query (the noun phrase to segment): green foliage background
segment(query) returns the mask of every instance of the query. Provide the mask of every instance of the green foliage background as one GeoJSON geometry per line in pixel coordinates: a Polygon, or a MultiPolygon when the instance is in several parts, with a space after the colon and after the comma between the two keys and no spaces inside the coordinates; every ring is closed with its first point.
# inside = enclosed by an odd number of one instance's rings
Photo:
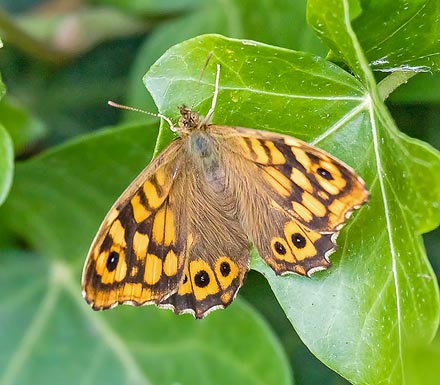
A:
{"type": "Polygon", "coordinates": [[[440,231],[434,230],[440,222],[440,153],[439,121],[440,5],[436,0],[385,1],[311,0],[150,1],[97,0],[92,2],[56,1],[44,4],[8,1],[0,7],[0,33],[4,46],[0,51],[0,70],[4,84],[0,83],[0,236],[0,384],[102,383],[115,384],[347,384],[437,384],[440,377],[438,340],[439,302],[437,277],[440,271],[440,231]],[[152,307],[140,308],[122,307],[103,313],[92,312],[81,298],[80,275],[89,244],[109,206],[154,154],[174,138],[168,128],[153,118],[108,108],[108,98],[177,118],[176,106],[184,102],[203,114],[210,107],[216,63],[222,63],[219,98],[213,122],[284,132],[315,144],[347,162],[366,180],[373,199],[352,217],[338,239],[339,251],[332,256],[333,268],[307,279],[298,276],[278,277],[255,255],[250,273],[238,298],[228,309],[212,313],[201,322],[152,307]],[[209,52],[214,54],[200,79],[209,52]]]}

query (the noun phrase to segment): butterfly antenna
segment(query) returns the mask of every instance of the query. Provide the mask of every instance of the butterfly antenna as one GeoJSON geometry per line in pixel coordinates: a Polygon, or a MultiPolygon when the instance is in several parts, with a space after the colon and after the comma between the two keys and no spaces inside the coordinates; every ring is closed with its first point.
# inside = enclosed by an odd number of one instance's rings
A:
{"type": "Polygon", "coordinates": [[[216,106],[218,94],[219,92],[220,69],[220,64],[217,64],[217,69],[216,73],[215,86],[212,101],[211,106],[204,120],[206,122],[204,123],[210,122],[216,106]]]}
{"type": "Polygon", "coordinates": [[[176,132],[176,128],[172,122],[169,118],[159,113],[154,113],[137,108],[120,104],[112,101],[108,101],[108,105],[109,105],[116,108],[123,109],[131,111],[138,112],[148,115],[152,116],[157,117],[164,120],[169,124],[170,128],[173,132],[176,132]]]}
{"type": "MultiPolygon", "coordinates": [[[[207,56],[203,67],[200,73],[200,75],[198,79],[198,83],[201,83],[203,77],[205,73],[207,67],[210,61],[213,56],[213,51],[210,51],[207,56]]],[[[196,103],[197,98],[193,96],[193,100],[191,104],[191,110],[194,110],[196,103]]]]}
{"type": "Polygon", "coordinates": [[[204,66],[199,77],[199,80],[197,81],[201,82],[201,78],[202,79],[206,69],[210,61],[213,56],[213,51],[210,51],[208,54],[207,58],[206,58],[204,66]]]}

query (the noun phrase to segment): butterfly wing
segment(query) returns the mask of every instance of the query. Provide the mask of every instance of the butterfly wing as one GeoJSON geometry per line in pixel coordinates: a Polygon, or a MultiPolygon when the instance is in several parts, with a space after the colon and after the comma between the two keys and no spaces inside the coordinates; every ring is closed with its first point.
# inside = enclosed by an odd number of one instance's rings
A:
{"type": "Polygon", "coordinates": [[[335,240],[339,230],[345,222],[352,210],[362,205],[369,198],[364,183],[350,167],[330,155],[303,142],[287,136],[267,132],[235,127],[211,126],[212,134],[220,138],[224,151],[230,154],[230,179],[235,180],[240,187],[236,194],[240,196],[242,225],[264,260],[279,274],[290,272],[309,275],[313,272],[330,266],[328,256],[336,249],[335,240]]]}
{"type": "Polygon", "coordinates": [[[368,194],[363,181],[352,168],[324,151],[292,137],[268,132],[241,128],[234,128],[238,136],[228,143],[230,150],[251,161],[256,165],[262,174],[272,198],[280,205],[308,228],[322,232],[334,232],[340,228],[354,209],[359,207],[368,200],[368,194]]]}
{"type": "Polygon", "coordinates": [[[149,165],[143,171],[132,183],[116,202],[103,221],[92,244],[84,267],[82,285],[84,298],[96,310],[110,308],[122,303],[137,305],[159,302],[176,291],[182,276],[186,243],[184,232],[178,232],[180,213],[180,206],[172,192],[175,180],[180,173],[179,155],[181,151],[181,140],[177,139],[149,165]]]}

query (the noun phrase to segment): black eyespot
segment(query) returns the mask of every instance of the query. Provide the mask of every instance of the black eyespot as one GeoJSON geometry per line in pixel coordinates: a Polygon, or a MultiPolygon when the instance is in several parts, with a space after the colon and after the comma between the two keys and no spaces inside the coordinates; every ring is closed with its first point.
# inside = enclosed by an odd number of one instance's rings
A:
{"type": "Polygon", "coordinates": [[[194,281],[197,287],[203,288],[206,287],[209,283],[210,281],[209,274],[204,270],[202,270],[195,274],[194,281]]]}
{"type": "Polygon", "coordinates": [[[318,174],[322,177],[327,180],[332,180],[334,179],[332,175],[329,171],[321,167],[317,169],[318,174]]]}
{"type": "Polygon", "coordinates": [[[112,251],[109,255],[106,263],[106,267],[109,272],[111,272],[115,270],[118,264],[119,258],[119,253],[112,251]]]}
{"type": "Polygon", "coordinates": [[[186,274],[185,274],[183,282],[183,284],[186,284],[188,280],[188,278],[186,274]]]}
{"type": "Polygon", "coordinates": [[[307,242],[304,236],[298,233],[294,233],[291,237],[293,243],[295,247],[299,248],[303,248],[305,247],[307,242]]]}
{"type": "Polygon", "coordinates": [[[220,265],[220,271],[223,277],[227,277],[230,273],[231,271],[231,267],[229,263],[224,261],[220,265]]]}
{"type": "Polygon", "coordinates": [[[285,255],[287,252],[286,248],[279,242],[277,240],[274,245],[276,252],[281,255],[285,255]]]}

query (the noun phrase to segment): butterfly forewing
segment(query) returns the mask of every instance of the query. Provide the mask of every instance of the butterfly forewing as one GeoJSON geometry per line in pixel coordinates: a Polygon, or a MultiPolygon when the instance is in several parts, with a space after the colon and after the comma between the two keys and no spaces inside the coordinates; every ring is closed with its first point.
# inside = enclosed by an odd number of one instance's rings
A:
{"type": "Polygon", "coordinates": [[[91,247],[83,275],[83,289],[86,300],[96,309],[109,308],[121,303],[129,303],[138,305],[150,302],[159,302],[176,290],[182,275],[186,242],[183,226],[179,223],[181,204],[172,192],[172,186],[180,173],[181,161],[178,156],[181,141],[175,141],[165,151],[148,166],[120,197],[105,218],[91,247]]]}

